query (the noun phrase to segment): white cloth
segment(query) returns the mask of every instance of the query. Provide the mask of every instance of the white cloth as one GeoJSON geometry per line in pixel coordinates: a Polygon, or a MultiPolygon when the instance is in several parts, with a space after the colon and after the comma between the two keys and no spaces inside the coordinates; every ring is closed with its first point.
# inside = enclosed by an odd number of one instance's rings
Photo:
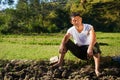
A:
{"type": "Polygon", "coordinates": [[[83,30],[80,32],[78,32],[76,28],[74,27],[76,26],[73,26],[67,30],[67,33],[70,33],[72,36],[74,40],[74,43],[79,46],[85,45],[89,45],[90,43],[91,37],[90,39],[90,34],[89,33],[91,29],[93,26],[89,24],[83,24],[83,30]]]}

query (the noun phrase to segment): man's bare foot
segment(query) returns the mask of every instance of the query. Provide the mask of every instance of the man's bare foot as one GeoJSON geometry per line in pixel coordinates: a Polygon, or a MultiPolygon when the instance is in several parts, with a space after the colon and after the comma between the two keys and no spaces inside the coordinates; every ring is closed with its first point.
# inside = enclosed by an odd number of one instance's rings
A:
{"type": "Polygon", "coordinates": [[[100,77],[101,73],[100,72],[95,70],[95,73],[97,77],[100,77]]]}
{"type": "Polygon", "coordinates": [[[60,66],[62,66],[62,64],[58,63],[56,63],[51,66],[49,67],[53,68],[56,68],[60,66]]]}

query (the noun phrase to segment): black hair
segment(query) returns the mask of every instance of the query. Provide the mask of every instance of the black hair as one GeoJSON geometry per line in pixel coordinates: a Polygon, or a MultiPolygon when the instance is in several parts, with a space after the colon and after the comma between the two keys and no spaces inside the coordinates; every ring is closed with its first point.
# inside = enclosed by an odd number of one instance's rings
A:
{"type": "Polygon", "coordinates": [[[78,16],[80,16],[80,13],[78,12],[72,12],[70,16],[70,18],[78,16]]]}

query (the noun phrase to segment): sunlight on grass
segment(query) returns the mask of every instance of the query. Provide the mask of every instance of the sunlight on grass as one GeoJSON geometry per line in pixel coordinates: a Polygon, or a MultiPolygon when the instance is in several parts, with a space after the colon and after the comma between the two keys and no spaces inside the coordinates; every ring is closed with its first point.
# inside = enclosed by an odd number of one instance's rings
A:
{"type": "Polygon", "coordinates": [[[0,56],[1,59],[48,59],[48,57],[51,57],[58,54],[58,46],[54,45],[56,46],[52,45],[43,45],[45,46],[39,45],[26,45],[12,44],[1,44],[0,49],[1,50],[0,53],[1,53],[0,56]]]}
{"type": "MultiPolygon", "coordinates": [[[[60,44],[64,34],[61,34],[57,33],[55,34],[45,34],[32,36],[31,34],[31,36],[21,35],[1,35],[0,38],[0,59],[21,59],[38,60],[42,59],[49,60],[50,57],[57,56],[59,55],[58,51],[59,47],[60,44]]],[[[101,51],[102,49],[102,54],[100,55],[105,56],[115,56],[120,55],[120,38],[119,33],[107,33],[97,32],[97,41],[100,45],[101,51]]],[[[65,59],[72,60],[77,60],[77,58],[73,56],[70,52],[66,52],[68,53],[66,54],[65,59]]]]}

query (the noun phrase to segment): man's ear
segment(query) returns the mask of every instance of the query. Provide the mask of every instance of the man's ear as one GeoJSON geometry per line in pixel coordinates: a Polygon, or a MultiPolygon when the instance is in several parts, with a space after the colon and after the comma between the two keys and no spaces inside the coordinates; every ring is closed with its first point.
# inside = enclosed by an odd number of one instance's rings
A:
{"type": "Polygon", "coordinates": [[[70,20],[70,23],[73,24],[72,20],[70,20]]]}

